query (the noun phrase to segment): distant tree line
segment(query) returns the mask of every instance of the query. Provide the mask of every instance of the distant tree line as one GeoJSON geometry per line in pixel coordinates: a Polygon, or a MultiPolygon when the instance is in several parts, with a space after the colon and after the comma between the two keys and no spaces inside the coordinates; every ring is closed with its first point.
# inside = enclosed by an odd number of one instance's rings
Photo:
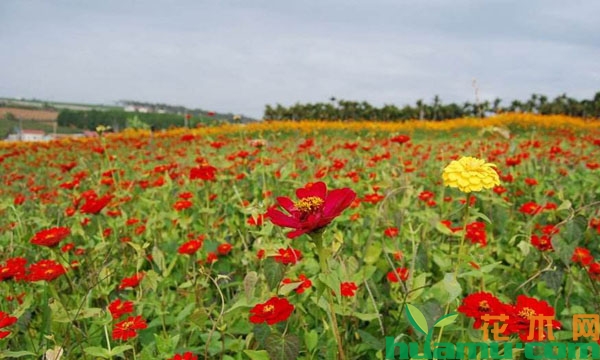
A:
{"type": "Polygon", "coordinates": [[[108,111],[94,110],[79,111],[66,109],[59,112],[57,120],[59,126],[74,127],[82,129],[95,130],[97,126],[101,125],[110,126],[117,131],[130,127],[128,122],[133,120],[136,116],[135,122],[140,121],[155,129],[165,129],[173,127],[182,127],[186,124],[190,127],[195,127],[199,124],[210,125],[217,124],[219,120],[211,117],[189,114],[189,119],[186,120],[184,114],[135,113],[118,110],[106,110],[108,111]]]}
{"type": "Polygon", "coordinates": [[[407,105],[400,108],[394,105],[385,105],[381,107],[375,107],[365,101],[360,102],[341,100],[332,97],[329,102],[301,104],[300,103],[287,107],[277,104],[276,106],[266,105],[264,113],[264,119],[271,120],[300,120],[305,119],[328,120],[349,120],[353,119],[362,120],[399,121],[412,119],[431,120],[441,120],[466,117],[485,117],[491,114],[503,112],[522,112],[540,114],[562,114],[576,117],[593,118],[600,118],[600,91],[591,99],[578,100],[568,97],[565,93],[550,101],[546,95],[534,94],[526,101],[515,100],[505,106],[501,106],[502,100],[497,98],[492,101],[471,102],[443,104],[440,98],[436,95],[431,103],[426,103],[422,100],[418,100],[413,106],[407,105]]]}

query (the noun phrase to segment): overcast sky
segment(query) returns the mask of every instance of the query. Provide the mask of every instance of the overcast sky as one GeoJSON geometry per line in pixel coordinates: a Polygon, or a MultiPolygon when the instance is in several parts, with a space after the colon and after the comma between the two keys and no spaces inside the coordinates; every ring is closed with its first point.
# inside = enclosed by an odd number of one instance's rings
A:
{"type": "Polygon", "coordinates": [[[368,101],[377,106],[385,104],[406,105],[420,99],[430,101],[436,93],[446,102],[475,101],[472,79],[477,79],[482,99],[503,98],[505,106],[512,99],[526,99],[533,93],[542,93],[552,97],[564,93],[579,99],[592,97],[600,88],[600,1],[554,0],[255,0],[190,0],[170,1],[148,0],[0,0],[0,97],[24,97],[50,100],[112,104],[123,99],[166,103],[222,112],[240,113],[260,118],[266,104],[328,101],[331,96],[347,100],[368,101]]]}

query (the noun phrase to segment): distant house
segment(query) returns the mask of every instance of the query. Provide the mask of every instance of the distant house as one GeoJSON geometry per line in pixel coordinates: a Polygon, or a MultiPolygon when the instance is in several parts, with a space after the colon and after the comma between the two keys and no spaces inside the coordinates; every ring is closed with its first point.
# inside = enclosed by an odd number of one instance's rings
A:
{"type": "Polygon", "coordinates": [[[20,133],[14,134],[10,134],[6,140],[9,141],[43,141],[47,140],[47,138],[44,131],[40,130],[35,130],[23,129],[20,133]]]}
{"type": "Polygon", "coordinates": [[[129,112],[133,112],[146,113],[153,112],[153,109],[149,107],[145,106],[128,105],[124,107],[124,111],[129,112]]]}

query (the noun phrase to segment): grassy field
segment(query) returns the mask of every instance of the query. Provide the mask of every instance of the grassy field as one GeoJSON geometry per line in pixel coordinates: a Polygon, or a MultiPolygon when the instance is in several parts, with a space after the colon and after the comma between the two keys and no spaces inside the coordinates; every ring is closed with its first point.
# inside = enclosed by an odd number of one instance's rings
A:
{"type": "MultiPolygon", "coordinates": [[[[560,342],[571,341],[574,314],[599,314],[600,246],[600,123],[566,117],[508,114],[488,119],[462,119],[444,122],[370,123],[273,122],[162,132],[129,131],[93,139],[70,140],[41,144],[0,144],[0,162],[3,166],[0,208],[0,279],[0,358],[39,358],[48,351],[64,351],[68,359],[384,359],[394,343],[465,342],[482,340],[482,317],[507,315],[506,343],[545,341],[552,335],[560,342]],[[470,163],[449,178],[448,165],[468,155],[495,164],[495,168],[470,163]],[[549,328],[534,325],[541,335],[528,339],[531,320],[540,314],[556,320],[549,328]],[[452,187],[465,181],[472,193],[452,187]]],[[[524,358],[523,350],[516,349],[511,358],[524,358]]]]}

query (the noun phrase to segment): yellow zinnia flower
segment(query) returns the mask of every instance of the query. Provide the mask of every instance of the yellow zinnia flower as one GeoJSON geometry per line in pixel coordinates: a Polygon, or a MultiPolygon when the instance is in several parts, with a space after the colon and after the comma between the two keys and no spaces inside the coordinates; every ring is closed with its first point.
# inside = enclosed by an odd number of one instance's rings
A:
{"type": "Polygon", "coordinates": [[[495,165],[473,157],[462,157],[461,159],[453,161],[445,168],[442,175],[445,186],[456,187],[461,191],[467,193],[484,189],[489,189],[500,184],[498,173],[493,169],[495,165]]]}

